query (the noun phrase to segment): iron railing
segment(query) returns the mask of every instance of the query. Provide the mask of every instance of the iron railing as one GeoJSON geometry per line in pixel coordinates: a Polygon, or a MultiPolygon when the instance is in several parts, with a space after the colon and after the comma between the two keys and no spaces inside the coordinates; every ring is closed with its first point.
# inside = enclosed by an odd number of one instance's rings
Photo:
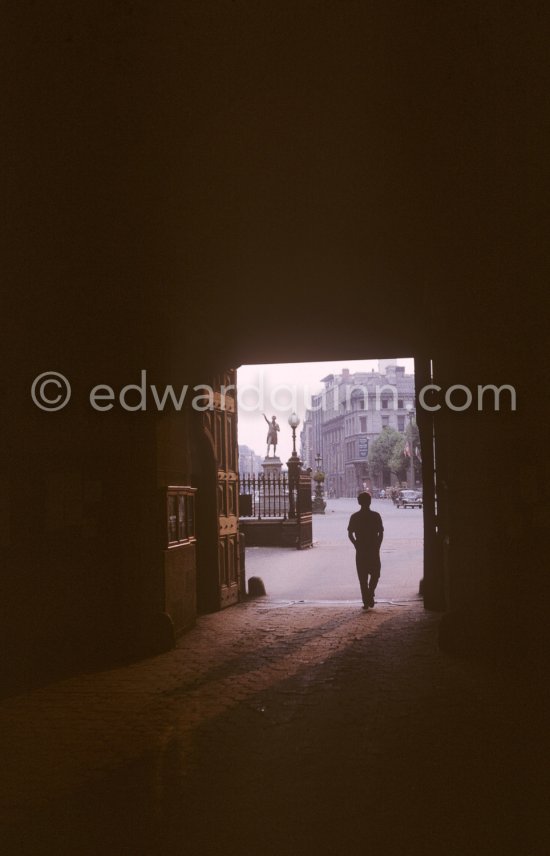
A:
{"type": "Polygon", "coordinates": [[[239,516],[245,518],[278,518],[287,519],[289,510],[289,491],[288,476],[285,472],[279,475],[267,474],[247,475],[242,473],[239,477],[239,516]]]}
{"type": "Polygon", "coordinates": [[[239,475],[239,518],[255,518],[259,520],[264,518],[295,519],[301,519],[312,511],[311,480],[309,473],[298,472],[293,481],[289,478],[288,473],[274,474],[257,474],[253,475],[243,474],[239,475]]]}

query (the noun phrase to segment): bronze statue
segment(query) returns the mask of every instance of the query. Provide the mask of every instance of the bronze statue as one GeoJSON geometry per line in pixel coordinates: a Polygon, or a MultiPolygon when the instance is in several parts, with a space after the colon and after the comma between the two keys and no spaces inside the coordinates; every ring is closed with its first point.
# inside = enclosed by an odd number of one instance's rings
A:
{"type": "Polygon", "coordinates": [[[277,456],[276,455],[276,449],[278,440],[277,433],[280,429],[280,428],[276,421],[276,418],[273,414],[271,422],[268,420],[264,412],[263,416],[269,427],[267,435],[267,450],[266,457],[269,457],[269,451],[270,445],[273,445],[273,457],[277,456]]]}

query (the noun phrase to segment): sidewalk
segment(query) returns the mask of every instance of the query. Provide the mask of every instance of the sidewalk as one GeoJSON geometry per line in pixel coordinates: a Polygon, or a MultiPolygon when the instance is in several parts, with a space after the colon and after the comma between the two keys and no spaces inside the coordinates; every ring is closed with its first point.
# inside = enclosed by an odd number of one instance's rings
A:
{"type": "MultiPolygon", "coordinates": [[[[348,538],[347,528],[350,517],[359,507],[356,499],[341,498],[328,500],[325,515],[313,515],[313,548],[301,550],[259,547],[247,547],[246,552],[246,577],[259,576],[264,582],[269,596],[285,600],[307,600],[358,601],[360,593],[355,564],[355,551],[348,538]]],[[[372,508],[381,514],[385,529],[381,551],[382,571],[376,592],[377,600],[386,602],[413,600],[418,597],[419,586],[423,573],[423,522],[421,509],[397,510],[390,501],[373,500],[372,508]]]]}
{"type": "Polygon", "coordinates": [[[251,855],[356,854],[508,854],[534,856],[548,852],[545,826],[549,796],[544,750],[547,746],[545,710],[532,684],[539,676],[518,671],[503,674],[440,654],[437,645],[438,615],[425,612],[420,603],[382,604],[365,613],[355,604],[282,604],[265,597],[201,619],[172,652],[130,666],[70,679],[5,701],[0,706],[2,854],[133,854],[251,855]]]}

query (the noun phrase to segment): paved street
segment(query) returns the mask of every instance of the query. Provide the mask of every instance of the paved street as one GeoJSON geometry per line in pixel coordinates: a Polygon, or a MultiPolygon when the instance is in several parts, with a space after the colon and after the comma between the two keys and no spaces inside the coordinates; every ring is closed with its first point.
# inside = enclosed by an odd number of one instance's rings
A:
{"type": "Polygon", "coordinates": [[[366,613],[352,604],[281,603],[263,597],[199,619],[197,626],[179,640],[176,650],[124,667],[77,676],[0,703],[0,810],[2,856],[260,856],[414,856],[545,856],[548,851],[548,739],[543,670],[512,663],[501,671],[451,658],[437,650],[438,615],[426,612],[418,601],[380,605],[366,613]]]}
{"type": "Polygon", "coordinates": [[[75,676],[0,702],[0,809],[2,856],[260,856],[364,856],[368,854],[442,856],[545,856],[548,851],[548,751],[546,663],[507,662],[499,666],[450,658],[438,648],[439,614],[426,611],[416,594],[420,568],[420,511],[402,512],[380,502],[386,525],[384,598],[368,613],[360,608],[351,547],[344,536],[353,502],[331,501],[327,517],[315,519],[317,546],[309,550],[250,551],[249,574],[256,563],[273,594],[198,618],[197,625],[179,639],[175,650],[125,666],[75,676]]]}
{"type": "MultiPolygon", "coordinates": [[[[282,600],[329,601],[351,601],[360,603],[359,586],[355,566],[355,551],[347,536],[347,527],[350,515],[360,509],[355,499],[328,499],[325,515],[313,515],[313,547],[305,550],[251,547],[246,549],[246,577],[258,576],[263,579],[269,597],[282,600]]],[[[379,602],[400,601],[414,599],[418,596],[419,585],[423,571],[423,528],[422,509],[397,509],[391,501],[373,500],[371,508],[381,514],[385,529],[381,552],[382,570],[375,598],[379,602]]]]}

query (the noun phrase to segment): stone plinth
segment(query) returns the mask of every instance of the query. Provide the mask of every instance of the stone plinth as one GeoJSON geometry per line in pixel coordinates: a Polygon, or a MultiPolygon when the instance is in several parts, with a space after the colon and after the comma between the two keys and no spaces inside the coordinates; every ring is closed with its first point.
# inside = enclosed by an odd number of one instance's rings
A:
{"type": "Polygon", "coordinates": [[[312,513],[319,514],[325,514],[326,503],[321,496],[315,496],[312,503],[312,513]]]}
{"type": "Polygon", "coordinates": [[[272,457],[265,457],[262,463],[262,467],[264,475],[268,478],[278,478],[281,474],[282,462],[280,458],[276,456],[272,457]]]}

